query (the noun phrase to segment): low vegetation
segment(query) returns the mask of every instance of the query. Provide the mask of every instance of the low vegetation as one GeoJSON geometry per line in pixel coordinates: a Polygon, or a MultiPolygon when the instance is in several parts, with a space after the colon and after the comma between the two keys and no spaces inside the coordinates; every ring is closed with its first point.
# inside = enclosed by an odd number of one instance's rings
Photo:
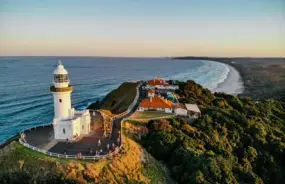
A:
{"type": "MultiPolygon", "coordinates": [[[[173,183],[172,178],[178,183],[234,183],[277,184],[285,182],[285,101],[266,100],[258,101],[248,98],[240,98],[222,93],[213,93],[192,81],[186,82],[179,82],[179,90],[176,91],[182,103],[197,103],[202,112],[202,116],[190,124],[179,118],[173,118],[154,120],[135,121],[127,120],[123,126],[123,133],[124,149],[113,160],[91,161],[86,161],[58,159],[41,154],[26,148],[15,141],[1,149],[0,156],[0,183],[87,183],[173,183]],[[169,170],[172,180],[168,175],[169,170]]],[[[105,113],[117,113],[124,110],[119,104],[124,104],[122,98],[127,98],[121,87],[104,99],[107,104],[105,113]]],[[[140,117],[149,117],[148,113],[140,117]]],[[[93,103],[89,108],[96,108],[93,103]]]]}
{"type": "Polygon", "coordinates": [[[124,183],[147,183],[160,184],[169,183],[167,180],[167,175],[161,164],[157,161],[138,144],[128,136],[123,136],[124,146],[119,155],[112,159],[96,161],[64,159],[59,159],[45,155],[27,148],[15,141],[1,149],[0,160],[0,183],[5,184],[22,183],[20,184],[41,183],[65,183],[63,184],[76,183],[84,184],[91,183],[109,184],[124,183]]]}
{"type": "Polygon", "coordinates": [[[105,109],[110,111],[114,114],[118,114],[123,112],[126,111],[135,98],[136,94],[136,88],[138,84],[139,83],[126,82],[122,84],[118,88],[109,93],[101,102],[97,101],[97,102],[92,104],[87,108],[90,109],[105,109]]]}
{"type": "Polygon", "coordinates": [[[169,168],[174,179],[179,183],[277,183],[285,183],[285,102],[272,100],[258,101],[254,101],[249,98],[245,98],[241,99],[234,96],[221,93],[211,94],[209,90],[203,88],[192,81],[184,83],[180,83],[180,88],[177,92],[181,98],[181,101],[189,103],[197,103],[202,111],[202,116],[190,125],[178,118],[158,120],[152,120],[147,123],[147,133],[143,134],[141,142],[146,149],[156,158],[163,161],[169,168]]]}
{"type": "Polygon", "coordinates": [[[131,119],[145,119],[158,118],[162,118],[171,116],[172,114],[162,112],[154,111],[145,111],[143,112],[137,112],[133,114],[133,115],[128,118],[131,119]]]}

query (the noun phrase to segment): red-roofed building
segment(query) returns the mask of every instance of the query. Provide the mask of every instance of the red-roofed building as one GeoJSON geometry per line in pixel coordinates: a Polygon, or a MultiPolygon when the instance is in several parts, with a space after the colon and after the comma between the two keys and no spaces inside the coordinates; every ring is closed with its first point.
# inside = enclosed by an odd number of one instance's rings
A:
{"type": "Polygon", "coordinates": [[[153,110],[160,111],[168,113],[173,113],[173,106],[172,102],[168,100],[158,96],[154,96],[154,97],[147,98],[142,100],[139,106],[138,111],[142,111],[153,110]]]}
{"type": "Polygon", "coordinates": [[[168,89],[173,90],[178,89],[178,86],[174,85],[169,85],[164,79],[160,78],[155,78],[146,82],[146,89],[168,89]]]}

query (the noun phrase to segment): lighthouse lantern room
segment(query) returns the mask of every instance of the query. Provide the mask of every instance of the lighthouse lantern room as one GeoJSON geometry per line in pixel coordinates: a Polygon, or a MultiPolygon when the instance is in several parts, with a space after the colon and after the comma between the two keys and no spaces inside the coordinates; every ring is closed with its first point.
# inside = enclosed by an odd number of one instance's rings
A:
{"type": "Polygon", "coordinates": [[[71,93],[73,90],[72,86],[68,84],[70,83],[67,70],[64,67],[60,61],[54,71],[53,84],[50,88],[51,93],[52,91],[54,102],[54,121],[53,119],[54,137],[56,139],[67,139],[71,140],[83,134],[88,134],[90,131],[90,114],[88,110],[79,111],[75,111],[75,109],[71,107],[71,93]]]}

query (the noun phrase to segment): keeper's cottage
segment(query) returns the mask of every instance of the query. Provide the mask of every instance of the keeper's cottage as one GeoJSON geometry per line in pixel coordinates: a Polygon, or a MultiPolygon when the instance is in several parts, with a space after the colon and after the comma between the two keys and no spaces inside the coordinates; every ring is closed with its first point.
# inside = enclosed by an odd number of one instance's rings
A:
{"type": "Polygon", "coordinates": [[[54,75],[53,80],[53,84],[50,88],[51,93],[52,91],[54,102],[54,117],[53,121],[54,137],[56,139],[66,139],[70,140],[74,139],[78,136],[90,133],[90,120],[91,122],[90,114],[88,110],[78,111],[71,107],[71,93],[73,90],[72,86],[68,84],[70,83],[67,70],[64,67],[60,61],[57,66],[53,73],[54,75]]]}

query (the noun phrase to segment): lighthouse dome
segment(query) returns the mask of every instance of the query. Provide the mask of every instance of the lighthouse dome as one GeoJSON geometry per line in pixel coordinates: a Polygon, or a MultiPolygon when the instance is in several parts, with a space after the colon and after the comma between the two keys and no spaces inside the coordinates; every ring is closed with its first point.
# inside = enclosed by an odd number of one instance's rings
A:
{"type": "Polygon", "coordinates": [[[54,71],[53,73],[56,75],[61,74],[68,74],[67,70],[66,70],[60,61],[59,61],[58,65],[54,71]]]}
{"type": "Polygon", "coordinates": [[[69,79],[67,70],[66,70],[60,61],[59,61],[58,65],[54,71],[53,74],[54,75],[53,80],[54,87],[59,88],[65,88],[69,86],[69,79]]]}

